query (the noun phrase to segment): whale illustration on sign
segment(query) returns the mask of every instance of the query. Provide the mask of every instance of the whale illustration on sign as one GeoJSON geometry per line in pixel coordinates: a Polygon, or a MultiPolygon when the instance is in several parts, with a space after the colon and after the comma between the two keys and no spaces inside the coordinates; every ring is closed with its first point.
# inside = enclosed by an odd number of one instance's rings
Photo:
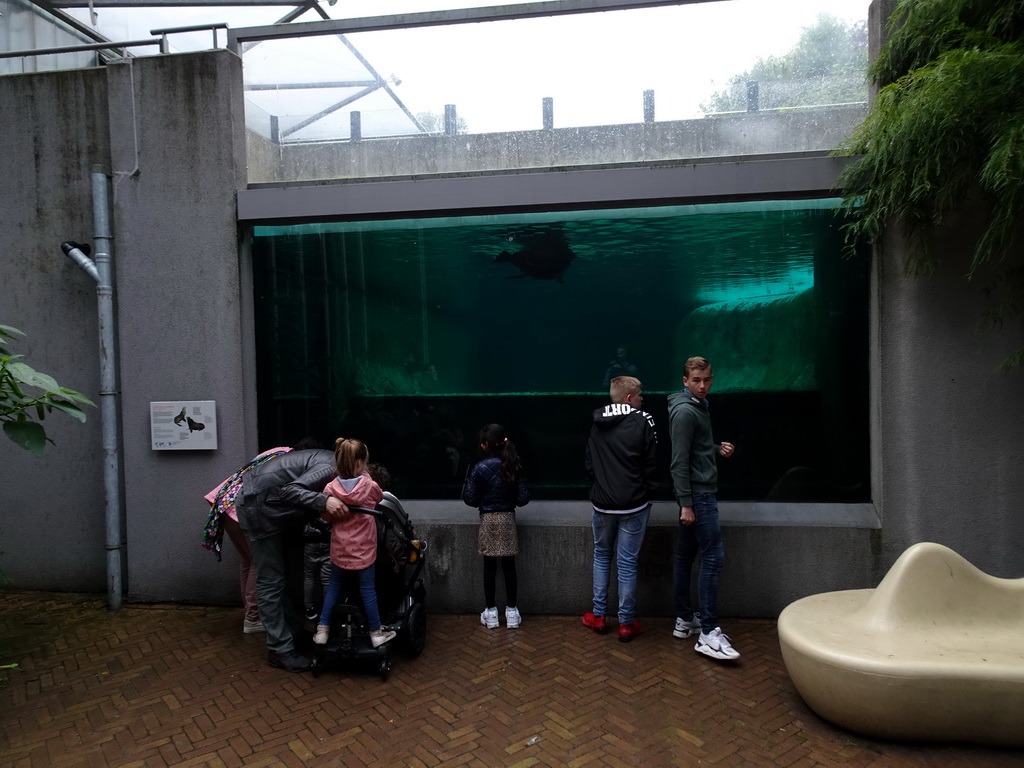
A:
{"type": "Polygon", "coordinates": [[[559,231],[551,231],[514,238],[523,246],[514,253],[504,250],[493,258],[494,263],[510,263],[520,270],[520,274],[507,276],[508,280],[529,277],[542,280],[554,280],[560,284],[566,271],[576,256],[569,246],[564,234],[559,231]]]}

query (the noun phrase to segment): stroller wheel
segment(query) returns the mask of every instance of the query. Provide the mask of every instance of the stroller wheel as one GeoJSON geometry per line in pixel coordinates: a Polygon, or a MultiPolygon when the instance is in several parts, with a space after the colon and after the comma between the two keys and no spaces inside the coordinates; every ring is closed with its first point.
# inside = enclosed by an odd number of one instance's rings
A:
{"type": "Polygon", "coordinates": [[[424,649],[426,640],[426,612],[423,604],[418,602],[413,604],[409,610],[403,629],[403,642],[408,655],[413,658],[417,657],[424,649]]]}
{"type": "Polygon", "coordinates": [[[391,661],[389,657],[385,657],[381,659],[379,666],[379,670],[381,675],[382,681],[386,682],[391,668],[391,661]]]}
{"type": "Polygon", "coordinates": [[[311,673],[314,678],[318,678],[324,671],[324,662],[322,657],[318,654],[312,657],[310,669],[311,673]]]}

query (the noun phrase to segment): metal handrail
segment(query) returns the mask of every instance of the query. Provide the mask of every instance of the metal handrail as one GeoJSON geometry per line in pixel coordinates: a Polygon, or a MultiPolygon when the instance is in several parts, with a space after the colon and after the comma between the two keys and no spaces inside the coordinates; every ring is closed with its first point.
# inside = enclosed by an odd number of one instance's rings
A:
{"type": "Polygon", "coordinates": [[[28,57],[53,54],[82,52],[97,50],[114,50],[132,47],[155,45],[160,46],[161,38],[150,39],[116,42],[85,44],[69,46],[0,52],[0,58],[9,58],[28,57]]]}
{"type": "Polygon", "coordinates": [[[199,31],[211,30],[213,37],[213,48],[217,48],[217,29],[223,29],[227,30],[229,27],[227,23],[222,22],[169,28],[155,29],[150,30],[150,34],[161,35],[161,41],[160,45],[161,53],[169,53],[168,34],[183,33],[199,31]]]}

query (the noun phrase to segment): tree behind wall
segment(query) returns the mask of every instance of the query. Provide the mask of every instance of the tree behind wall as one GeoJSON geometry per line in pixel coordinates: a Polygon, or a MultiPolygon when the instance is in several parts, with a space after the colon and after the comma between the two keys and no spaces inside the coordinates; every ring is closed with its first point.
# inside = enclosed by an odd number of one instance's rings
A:
{"type": "Polygon", "coordinates": [[[700,108],[706,112],[747,111],[747,82],[757,82],[759,87],[759,110],[857,102],[865,102],[867,98],[867,31],[865,22],[861,21],[848,26],[834,17],[822,13],[814,25],[805,28],[797,44],[789,51],[779,56],[760,59],[747,71],[731,77],[725,89],[714,94],[700,108]]]}
{"type": "MultiPolygon", "coordinates": [[[[888,22],[889,37],[869,71],[870,79],[881,89],[872,111],[843,152],[859,156],[838,179],[853,218],[847,228],[851,240],[862,237],[875,243],[891,223],[901,227],[909,245],[905,267],[910,274],[933,271],[938,257],[930,236],[959,208],[980,199],[984,212],[980,236],[964,272],[970,280],[983,263],[994,265],[998,276],[986,290],[991,301],[983,319],[994,326],[1024,321],[1024,255],[1020,243],[1024,196],[1024,4],[1017,0],[899,0],[888,22]]],[[[1024,344],[1003,361],[1004,368],[1024,363],[1024,344]]]]}

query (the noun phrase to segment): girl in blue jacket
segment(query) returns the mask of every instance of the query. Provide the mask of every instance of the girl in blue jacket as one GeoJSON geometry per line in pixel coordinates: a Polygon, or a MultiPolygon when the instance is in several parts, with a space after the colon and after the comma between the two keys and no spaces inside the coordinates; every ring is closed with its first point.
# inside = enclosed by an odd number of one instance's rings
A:
{"type": "Polygon", "coordinates": [[[464,487],[462,497],[465,503],[479,509],[481,522],[478,538],[478,551],[484,558],[485,609],[481,614],[481,623],[488,628],[496,628],[499,623],[495,594],[497,569],[500,562],[504,578],[507,607],[505,613],[507,628],[518,628],[522,619],[517,607],[517,582],[515,558],[518,553],[518,540],[514,508],[529,503],[529,493],[523,476],[521,463],[513,443],[508,438],[503,427],[497,424],[489,424],[482,429],[479,436],[480,448],[485,457],[469,470],[464,487]]]}

